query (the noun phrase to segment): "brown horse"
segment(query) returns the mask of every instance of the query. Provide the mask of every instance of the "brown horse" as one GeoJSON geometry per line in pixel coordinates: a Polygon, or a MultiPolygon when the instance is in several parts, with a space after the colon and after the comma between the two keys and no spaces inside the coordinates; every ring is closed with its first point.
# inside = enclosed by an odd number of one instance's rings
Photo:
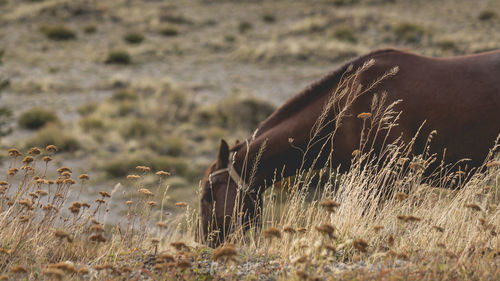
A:
{"type": "MultiPolygon", "coordinates": [[[[438,131],[432,141],[432,152],[452,163],[468,157],[468,167],[477,167],[482,164],[500,131],[500,50],[480,54],[448,58],[431,58],[396,50],[379,50],[354,60],[309,86],[278,109],[262,123],[251,138],[230,148],[223,139],[220,144],[217,160],[209,167],[202,182],[201,215],[201,240],[215,247],[225,240],[230,231],[231,218],[237,215],[246,223],[256,218],[261,204],[261,194],[270,182],[296,174],[298,169],[321,167],[328,160],[335,167],[340,166],[341,171],[348,169],[352,159],[352,152],[359,148],[362,128],[364,124],[362,119],[355,117],[360,113],[370,111],[374,94],[387,91],[387,102],[403,101],[395,106],[402,112],[398,124],[389,134],[392,139],[399,137],[408,143],[420,129],[419,137],[414,144],[414,153],[425,146],[426,136],[433,130],[438,131]],[[350,87],[355,88],[359,85],[369,85],[395,66],[399,67],[398,73],[368,88],[367,92],[354,99],[345,97],[335,100],[340,104],[352,103],[348,113],[340,124],[334,121],[338,111],[333,110],[324,116],[320,117],[333,95],[339,95],[338,87],[346,71],[363,67],[364,62],[374,59],[373,65],[359,75],[350,87]],[[302,150],[311,142],[312,132],[319,118],[325,121],[315,145],[304,155],[302,150]],[[323,146],[322,136],[337,129],[333,145],[323,146]],[[326,148],[325,156],[316,161],[318,153],[326,148]],[[247,163],[253,163],[259,160],[256,167],[247,163]]],[[[340,108],[334,104],[331,108],[340,108]]]]}

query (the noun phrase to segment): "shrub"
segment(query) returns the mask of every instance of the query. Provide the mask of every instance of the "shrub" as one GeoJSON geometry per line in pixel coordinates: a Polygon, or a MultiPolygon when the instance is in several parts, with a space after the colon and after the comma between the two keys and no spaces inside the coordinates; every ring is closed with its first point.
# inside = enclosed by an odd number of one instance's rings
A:
{"type": "Polygon", "coordinates": [[[132,63],[131,62],[131,57],[129,53],[125,50],[114,50],[110,51],[106,60],[105,63],[110,64],[123,64],[123,65],[132,63]]]}
{"type": "Polygon", "coordinates": [[[173,36],[177,36],[179,33],[178,29],[175,26],[171,25],[166,25],[160,29],[160,34],[163,34],[161,35],[169,37],[173,36]]]}
{"type": "Polygon", "coordinates": [[[10,125],[9,126],[12,116],[12,111],[6,107],[0,107],[0,137],[3,136],[5,136],[11,133],[12,131],[12,129],[10,125]]]}
{"type": "Polygon", "coordinates": [[[138,95],[134,92],[131,90],[126,89],[122,89],[113,93],[111,99],[115,101],[125,101],[127,100],[134,101],[138,99],[138,95]]]}
{"type": "Polygon", "coordinates": [[[148,166],[154,171],[163,170],[171,172],[173,174],[184,176],[189,174],[189,168],[186,160],[179,158],[167,156],[158,156],[150,155],[150,153],[139,153],[134,154],[134,155],[117,159],[104,164],[103,168],[108,176],[114,178],[123,177],[131,173],[135,173],[135,167],[139,165],[148,166]]]}
{"type": "Polygon", "coordinates": [[[100,130],[105,128],[104,122],[103,122],[102,118],[101,118],[89,116],[81,119],[80,118],[79,124],[82,129],[87,132],[94,130],[100,130]]]}
{"type": "Polygon", "coordinates": [[[97,104],[93,103],[85,103],[87,104],[80,105],[77,110],[80,115],[85,116],[94,113],[98,106],[97,104]]]}
{"type": "Polygon", "coordinates": [[[448,50],[452,51],[456,50],[456,45],[454,41],[448,40],[441,40],[436,42],[436,46],[443,50],[448,50]]]}
{"type": "Polygon", "coordinates": [[[54,26],[42,27],[41,30],[47,37],[47,38],[51,40],[58,41],[71,40],[76,39],[76,33],[72,30],[65,26],[59,25],[61,26],[54,26]]]}
{"type": "Polygon", "coordinates": [[[482,21],[486,21],[491,20],[497,17],[497,15],[494,11],[490,10],[484,10],[478,15],[478,19],[482,21]]]}
{"type": "Polygon", "coordinates": [[[336,29],[335,29],[333,34],[334,38],[339,39],[337,40],[345,41],[353,43],[357,43],[357,39],[352,29],[346,26],[342,26],[344,27],[339,27],[336,29]]]}
{"type": "Polygon", "coordinates": [[[37,132],[38,133],[26,141],[25,146],[26,149],[33,147],[45,147],[48,145],[52,144],[57,146],[58,150],[65,152],[73,152],[81,148],[81,146],[78,140],[71,134],[56,124],[51,124],[46,126],[37,132]]]}
{"type": "Polygon", "coordinates": [[[142,138],[156,131],[156,126],[155,126],[151,123],[145,120],[135,119],[134,119],[125,126],[121,131],[122,136],[126,138],[142,138]]]}
{"type": "Polygon", "coordinates": [[[274,23],[276,22],[276,18],[273,14],[267,13],[262,15],[262,21],[266,23],[274,23]]]}
{"type": "Polygon", "coordinates": [[[130,44],[139,44],[143,42],[144,38],[144,37],[141,33],[137,32],[130,32],[126,34],[125,34],[123,38],[124,41],[130,44]]]}
{"type": "Polygon", "coordinates": [[[198,122],[202,125],[210,125],[228,128],[239,128],[251,131],[257,127],[259,123],[269,116],[275,109],[273,105],[265,101],[256,98],[248,97],[231,96],[216,104],[216,105],[199,108],[195,115],[198,122]]]}
{"type": "Polygon", "coordinates": [[[23,128],[30,129],[38,129],[44,126],[48,123],[53,122],[57,122],[58,118],[56,114],[49,110],[41,108],[33,108],[26,111],[21,114],[18,120],[18,124],[23,128]]]}
{"type": "Polygon", "coordinates": [[[238,24],[238,30],[240,33],[244,33],[252,29],[253,27],[252,23],[244,21],[243,21],[238,24]]]}
{"type": "Polygon", "coordinates": [[[84,27],[84,32],[87,34],[92,34],[96,32],[97,30],[97,26],[94,24],[89,24],[84,27]]]}
{"type": "Polygon", "coordinates": [[[401,24],[397,24],[394,28],[394,32],[398,40],[403,41],[405,41],[409,43],[413,43],[420,42],[423,37],[426,33],[425,29],[422,27],[418,25],[411,23],[399,23],[401,24]]]}

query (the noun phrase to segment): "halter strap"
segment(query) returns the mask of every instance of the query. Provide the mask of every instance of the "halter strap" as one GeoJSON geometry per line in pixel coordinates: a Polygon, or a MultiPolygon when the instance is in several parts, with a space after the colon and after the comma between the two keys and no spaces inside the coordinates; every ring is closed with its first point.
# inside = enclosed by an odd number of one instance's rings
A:
{"type": "Polygon", "coordinates": [[[209,178],[223,173],[228,172],[229,176],[237,185],[241,187],[247,192],[251,192],[248,185],[241,177],[237,172],[234,167],[233,164],[233,159],[236,154],[234,151],[230,156],[229,159],[228,163],[228,167],[223,169],[218,170],[209,174],[209,178]]]}

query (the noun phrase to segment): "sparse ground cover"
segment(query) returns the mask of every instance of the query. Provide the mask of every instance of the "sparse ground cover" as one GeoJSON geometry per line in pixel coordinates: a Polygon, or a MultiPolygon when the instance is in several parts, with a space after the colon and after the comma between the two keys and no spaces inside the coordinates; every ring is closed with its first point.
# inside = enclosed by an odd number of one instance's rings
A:
{"type": "MultiPolygon", "coordinates": [[[[459,192],[443,192],[423,198],[418,197],[428,189],[417,185],[407,199],[390,203],[383,214],[375,217],[361,216],[351,198],[339,198],[327,192],[315,201],[267,200],[269,212],[265,227],[277,227],[282,239],[265,239],[253,234],[235,244],[236,262],[231,248],[221,252],[219,262],[212,261],[213,251],[194,243],[198,182],[206,166],[214,158],[218,141],[223,137],[232,141],[246,137],[276,106],[340,63],[373,49],[388,47],[407,48],[426,55],[451,56],[499,48],[500,3],[496,1],[313,1],[74,1],[62,0],[18,1],[0,0],[0,158],[4,175],[10,167],[19,169],[15,176],[2,177],[7,183],[2,201],[0,272],[13,280],[20,277],[35,280],[51,269],[55,280],[63,270],[65,279],[112,277],[117,279],[138,276],[141,267],[148,270],[143,275],[161,279],[162,274],[185,279],[236,278],[306,279],[314,277],[348,279],[362,278],[445,279],[493,279],[498,278],[498,210],[498,168],[492,163],[488,172],[459,192]],[[35,161],[21,164],[18,156],[15,165],[7,150],[14,147],[24,154],[32,147],[44,148],[52,143],[60,149],[55,156],[49,151],[33,155],[35,161]],[[62,166],[71,166],[76,184],[36,182],[66,177],[54,170],[62,166]],[[328,198],[333,198],[341,204],[331,216],[318,204],[328,198]],[[323,237],[315,228],[327,222],[334,226],[334,238],[323,237]],[[87,268],[91,274],[78,275],[64,269],[70,265],[47,265],[71,261],[77,269],[87,268]],[[90,240],[93,224],[104,228],[104,241],[90,240]],[[90,203],[92,207],[73,212],[68,209],[74,201],[90,203]],[[165,252],[165,268],[154,270],[156,254],[165,252]],[[65,230],[73,242],[54,236],[57,230],[65,230]],[[90,179],[81,188],[78,174],[90,174],[90,179]],[[419,217],[419,221],[397,219],[397,214],[419,217]],[[188,247],[175,250],[170,242],[184,242],[188,247]],[[42,156],[53,157],[46,172],[42,156]],[[58,208],[52,213],[42,209],[49,203],[58,208]],[[152,196],[137,194],[140,188],[151,190],[152,196]],[[162,169],[172,174],[164,177],[154,174],[162,169]],[[148,166],[152,171],[137,171],[135,166],[148,166]],[[141,175],[140,181],[126,178],[131,174],[141,175]],[[99,191],[108,192],[111,198],[99,195],[99,191]],[[63,251],[60,243],[67,243],[67,251],[63,251]],[[63,197],[54,197],[58,188],[63,197]],[[174,266],[166,253],[174,256],[174,266]],[[312,219],[329,217],[330,221],[312,219]]],[[[300,195],[275,192],[268,198],[293,198],[300,195]]],[[[361,178],[344,184],[344,188],[364,185],[361,178]]]]}

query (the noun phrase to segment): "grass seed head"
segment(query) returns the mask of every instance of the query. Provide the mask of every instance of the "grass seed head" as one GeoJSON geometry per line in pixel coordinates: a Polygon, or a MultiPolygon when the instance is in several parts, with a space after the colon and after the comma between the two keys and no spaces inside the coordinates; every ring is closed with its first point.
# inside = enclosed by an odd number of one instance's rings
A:
{"type": "Polygon", "coordinates": [[[384,226],[379,225],[375,225],[374,227],[373,225],[373,229],[376,233],[385,228],[384,227],[384,226]]]}
{"type": "Polygon", "coordinates": [[[493,161],[488,162],[486,165],[487,168],[497,167],[500,166],[500,162],[498,161],[493,160],[493,161]]]}

